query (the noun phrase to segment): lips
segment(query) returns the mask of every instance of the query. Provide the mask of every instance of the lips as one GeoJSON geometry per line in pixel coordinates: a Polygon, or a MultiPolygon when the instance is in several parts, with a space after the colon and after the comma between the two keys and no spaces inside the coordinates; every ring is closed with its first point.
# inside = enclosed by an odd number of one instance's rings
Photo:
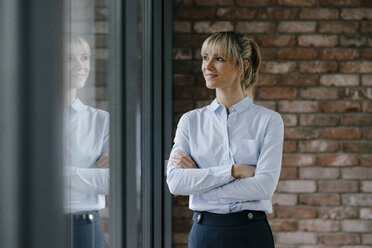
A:
{"type": "Polygon", "coordinates": [[[205,77],[208,79],[213,79],[217,77],[217,74],[205,74],[205,77]]]}

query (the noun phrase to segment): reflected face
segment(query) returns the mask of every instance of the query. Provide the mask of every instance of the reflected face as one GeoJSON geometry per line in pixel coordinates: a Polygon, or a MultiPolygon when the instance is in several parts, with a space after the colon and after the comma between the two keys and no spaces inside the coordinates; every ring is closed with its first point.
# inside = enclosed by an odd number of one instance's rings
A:
{"type": "Polygon", "coordinates": [[[206,86],[210,89],[213,89],[229,87],[235,87],[236,85],[240,85],[240,80],[241,70],[237,67],[235,63],[227,61],[226,59],[222,57],[217,54],[213,54],[203,53],[202,71],[206,82],[206,86]]]}
{"type": "Polygon", "coordinates": [[[90,70],[90,58],[88,54],[84,51],[82,50],[80,51],[73,52],[73,53],[67,62],[68,62],[67,68],[69,69],[70,78],[71,82],[71,88],[74,88],[79,89],[85,86],[90,70]]]}

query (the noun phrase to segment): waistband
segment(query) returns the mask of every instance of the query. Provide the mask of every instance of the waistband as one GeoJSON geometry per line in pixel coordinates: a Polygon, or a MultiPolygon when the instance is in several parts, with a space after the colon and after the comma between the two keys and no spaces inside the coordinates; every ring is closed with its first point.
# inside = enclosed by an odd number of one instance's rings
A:
{"type": "Polygon", "coordinates": [[[266,215],[264,211],[243,210],[243,211],[233,213],[225,214],[220,214],[205,212],[194,211],[193,217],[193,221],[200,224],[219,226],[229,226],[246,224],[252,222],[266,219],[266,215]]]}
{"type": "Polygon", "coordinates": [[[68,214],[72,217],[72,219],[77,221],[78,220],[86,220],[92,222],[99,220],[99,212],[96,210],[92,211],[80,212],[68,214]]]}

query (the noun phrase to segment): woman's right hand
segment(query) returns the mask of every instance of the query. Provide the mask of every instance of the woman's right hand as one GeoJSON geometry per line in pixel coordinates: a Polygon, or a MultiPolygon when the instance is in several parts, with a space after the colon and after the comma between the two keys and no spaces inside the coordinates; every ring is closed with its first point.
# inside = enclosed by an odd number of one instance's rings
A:
{"type": "Polygon", "coordinates": [[[253,177],[255,172],[256,168],[255,166],[240,164],[234,164],[232,167],[231,173],[232,177],[241,179],[244,178],[248,178],[253,177]]]}

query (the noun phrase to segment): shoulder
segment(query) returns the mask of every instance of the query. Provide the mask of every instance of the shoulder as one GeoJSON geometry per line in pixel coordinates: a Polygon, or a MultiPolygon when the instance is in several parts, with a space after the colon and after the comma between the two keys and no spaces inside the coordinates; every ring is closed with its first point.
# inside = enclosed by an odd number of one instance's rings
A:
{"type": "Polygon", "coordinates": [[[199,119],[205,115],[210,114],[209,105],[203,107],[191,110],[187,112],[182,115],[180,120],[186,121],[186,120],[191,122],[195,121],[199,119]]]}
{"type": "Polygon", "coordinates": [[[109,112],[108,112],[104,110],[100,109],[89,106],[86,105],[86,108],[87,112],[88,112],[96,118],[103,121],[109,121],[109,112]]]}
{"type": "Polygon", "coordinates": [[[252,111],[254,111],[257,116],[261,118],[267,122],[278,122],[283,124],[283,121],[281,115],[277,112],[273,110],[266,107],[260,105],[252,104],[252,111]]]}

